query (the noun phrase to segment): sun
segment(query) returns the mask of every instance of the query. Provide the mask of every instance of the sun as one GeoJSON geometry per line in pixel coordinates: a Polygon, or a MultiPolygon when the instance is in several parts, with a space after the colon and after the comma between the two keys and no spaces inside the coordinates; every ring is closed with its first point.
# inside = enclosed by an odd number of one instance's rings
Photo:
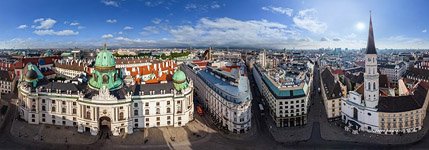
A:
{"type": "Polygon", "coordinates": [[[355,25],[356,29],[361,30],[365,29],[365,24],[363,22],[359,22],[355,25]]]}

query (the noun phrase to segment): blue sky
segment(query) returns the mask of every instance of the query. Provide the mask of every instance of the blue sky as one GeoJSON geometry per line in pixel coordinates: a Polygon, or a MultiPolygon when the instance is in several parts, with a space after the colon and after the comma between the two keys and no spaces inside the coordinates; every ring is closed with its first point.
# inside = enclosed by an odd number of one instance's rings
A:
{"type": "Polygon", "coordinates": [[[276,48],[310,48],[333,47],[363,48],[366,44],[370,9],[372,13],[377,48],[429,48],[429,34],[427,30],[429,26],[429,1],[421,0],[376,0],[311,0],[222,0],[213,1],[205,0],[36,0],[1,0],[0,5],[0,48],[62,48],[85,47],[98,47],[105,43],[112,46],[123,47],[204,47],[208,46],[225,47],[276,48]]]}

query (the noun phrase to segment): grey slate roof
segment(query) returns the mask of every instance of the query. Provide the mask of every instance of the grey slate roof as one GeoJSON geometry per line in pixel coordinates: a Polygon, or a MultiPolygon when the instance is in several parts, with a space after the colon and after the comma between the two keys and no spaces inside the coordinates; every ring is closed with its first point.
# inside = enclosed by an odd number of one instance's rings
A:
{"type": "Polygon", "coordinates": [[[422,107],[426,99],[427,91],[428,93],[427,83],[423,82],[420,82],[414,92],[413,95],[390,97],[392,96],[384,97],[380,97],[378,107],[378,111],[381,112],[401,112],[413,110],[418,109],[422,107]]]}
{"type": "Polygon", "coordinates": [[[369,28],[368,39],[367,43],[366,54],[377,54],[375,45],[374,38],[372,23],[372,18],[370,15],[370,21],[369,28]]]}
{"type": "Polygon", "coordinates": [[[11,82],[13,79],[10,75],[8,71],[2,70],[0,70],[0,80],[3,81],[7,81],[11,82]]]}
{"type": "Polygon", "coordinates": [[[341,96],[341,89],[340,82],[336,81],[335,82],[335,78],[332,74],[328,68],[327,68],[322,72],[321,77],[323,81],[323,87],[325,90],[326,96],[328,100],[330,99],[334,99],[342,97],[341,96]]]}
{"type": "Polygon", "coordinates": [[[147,84],[135,85],[131,87],[132,92],[133,90],[133,95],[139,95],[139,92],[142,91],[144,92],[144,95],[148,95],[150,92],[151,91],[155,91],[155,94],[161,94],[161,90],[165,90],[165,93],[171,93],[171,90],[174,89],[173,82],[166,82],[168,83],[151,84],[147,84]]]}

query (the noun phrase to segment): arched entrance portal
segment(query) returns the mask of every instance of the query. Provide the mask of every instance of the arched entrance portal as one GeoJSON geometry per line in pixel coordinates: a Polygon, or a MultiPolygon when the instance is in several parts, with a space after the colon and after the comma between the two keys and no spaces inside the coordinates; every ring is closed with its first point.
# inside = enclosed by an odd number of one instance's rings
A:
{"type": "Polygon", "coordinates": [[[104,138],[109,139],[109,137],[111,134],[111,119],[109,117],[105,116],[104,116],[99,119],[99,128],[101,133],[101,137],[99,138],[104,138]]]}

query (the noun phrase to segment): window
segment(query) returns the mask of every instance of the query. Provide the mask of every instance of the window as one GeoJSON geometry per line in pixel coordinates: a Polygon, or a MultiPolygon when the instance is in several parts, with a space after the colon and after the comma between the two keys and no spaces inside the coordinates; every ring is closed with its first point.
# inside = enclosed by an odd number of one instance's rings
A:
{"type": "Polygon", "coordinates": [[[145,111],[145,115],[149,115],[149,109],[146,109],[145,111]]]}
{"type": "Polygon", "coordinates": [[[85,119],[91,119],[91,113],[92,112],[88,111],[87,110],[85,119]]]}
{"type": "Polygon", "coordinates": [[[148,107],[149,105],[148,101],[147,103],[146,101],[145,106],[148,107]]]}
{"type": "Polygon", "coordinates": [[[160,114],[160,109],[158,107],[156,110],[156,114],[160,114]]]}
{"type": "Polygon", "coordinates": [[[170,105],[170,101],[167,101],[167,105],[170,105]]]}
{"type": "Polygon", "coordinates": [[[138,103],[134,103],[134,107],[138,107],[138,103]]]}
{"type": "Polygon", "coordinates": [[[125,113],[121,112],[119,114],[119,120],[124,120],[125,118],[124,119],[124,114],[125,113]]]}
{"type": "Polygon", "coordinates": [[[160,122],[157,122],[157,126],[160,126],[160,122]]]}
{"type": "Polygon", "coordinates": [[[138,116],[138,110],[134,110],[134,116],[138,116]]]}
{"type": "Polygon", "coordinates": [[[76,114],[77,112],[77,111],[74,107],[72,110],[72,114],[76,114]]]}
{"type": "Polygon", "coordinates": [[[172,118],[169,116],[167,116],[167,120],[170,120],[172,118]]]}
{"type": "Polygon", "coordinates": [[[167,124],[170,125],[172,123],[169,121],[167,121],[167,124]]]}
{"type": "Polygon", "coordinates": [[[66,102],[64,101],[62,101],[62,105],[66,105],[66,102]]]}
{"type": "Polygon", "coordinates": [[[42,106],[42,111],[46,111],[46,110],[45,106],[42,106]]]}
{"type": "Polygon", "coordinates": [[[45,103],[45,99],[42,99],[42,103],[45,103]]]}
{"type": "Polygon", "coordinates": [[[181,117],[178,117],[178,120],[181,120],[181,117]]]}
{"type": "Polygon", "coordinates": [[[150,121],[149,120],[149,118],[146,118],[146,122],[150,121]]]}
{"type": "Polygon", "coordinates": [[[56,108],[54,107],[52,107],[51,112],[55,112],[56,110],[56,108]]]}
{"type": "Polygon", "coordinates": [[[171,108],[167,108],[167,113],[170,113],[171,112],[171,108]]]}
{"type": "Polygon", "coordinates": [[[73,106],[77,105],[76,104],[76,102],[73,102],[73,106]]]}
{"type": "Polygon", "coordinates": [[[62,113],[66,113],[66,108],[62,108],[62,113]]]}
{"type": "Polygon", "coordinates": [[[160,117],[156,117],[156,120],[159,121],[160,121],[160,117]]]}
{"type": "Polygon", "coordinates": [[[160,103],[158,102],[156,102],[156,106],[160,106],[160,103]]]}

